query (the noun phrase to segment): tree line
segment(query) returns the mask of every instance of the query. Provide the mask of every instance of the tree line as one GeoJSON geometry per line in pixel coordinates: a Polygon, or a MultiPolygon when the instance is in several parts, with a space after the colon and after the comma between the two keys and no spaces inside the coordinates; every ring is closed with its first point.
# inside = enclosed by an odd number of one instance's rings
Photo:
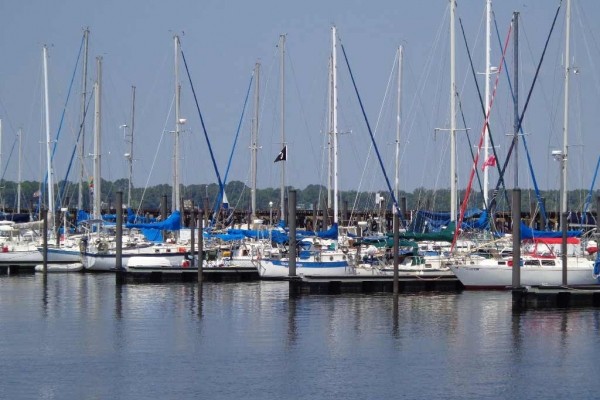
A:
{"type": "MultiPolygon", "coordinates": [[[[148,211],[159,210],[163,197],[167,197],[167,209],[171,206],[172,184],[161,184],[144,188],[131,188],[131,200],[128,199],[128,179],[120,179],[113,181],[101,180],[101,198],[104,210],[113,209],[117,191],[123,192],[123,201],[133,209],[148,211]]],[[[438,211],[450,211],[450,189],[429,189],[420,187],[411,192],[400,192],[398,201],[401,207],[404,198],[408,210],[424,209],[438,211]]],[[[339,197],[339,209],[346,203],[349,210],[365,211],[391,208],[392,201],[389,192],[383,189],[377,192],[369,191],[341,191],[339,197]],[[383,199],[377,203],[378,198],[383,199]]],[[[181,185],[181,197],[186,203],[202,208],[206,198],[213,207],[219,194],[219,187],[217,183],[203,184],[181,185]]],[[[327,206],[327,189],[324,185],[311,184],[302,189],[286,187],[286,193],[291,189],[297,190],[297,206],[301,209],[323,208],[327,206]]],[[[250,187],[239,180],[227,183],[225,191],[230,207],[237,210],[246,210],[250,209],[251,193],[250,187]]],[[[21,185],[21,210],[36,209],[39,203],[45,205],[47,197],[43,185],[36,181],[23,181],[21,185]]],[[[78,186],[75,182],[63,181],[55,184],[56,207],[78,208],[78,186]]],[[[582,211],[588,202],[588,211],[595,210],[600,190],[596,190],[590,198],[588,190],[580,189],[568,191],[568,209],[574,211],[582,211]]],[[[263,211],[280,210],[280,188],[257,189],[256,196],[257,209],[263,211]]],[[[14,211],[17,207],[17,182],[2,180],[0,184],[0,203],[3,210],[14,211]]],[[[540,193],[547,211],[550,212],[559,210],[560,196],[559,190],[547,190],[540,193]]],[[[537,198],[533,190],[522,190],[522,211],[528,211],[536,207],[537,198]]],[[[496,211],[506,211],[510,209],[510,191],[496,193],[496,211]]],[[[83,209],[89,210],[92,198],[92,189],[89,181],[82,184],[83,198],[83,209]]],[[[468,208],[484,208],[482,192],[475,192],[470,196],[468,208]]],[[[460,190],[459,200],[464,197],[466,191],[460,190]]]]}

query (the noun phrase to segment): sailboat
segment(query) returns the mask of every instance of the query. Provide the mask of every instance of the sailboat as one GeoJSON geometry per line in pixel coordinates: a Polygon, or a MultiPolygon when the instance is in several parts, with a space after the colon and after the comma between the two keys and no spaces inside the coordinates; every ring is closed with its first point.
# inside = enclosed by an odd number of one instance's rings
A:
{"type": "MultiPolygon", "coordinates": [[[[333,140],[333,181],[334,191],[333,195],[334,209],[334,221],[330,230],[333,234],[333,240],[314,236],[300,241],[300,249],[296,263],[296,273],[300,276],[337,276],[352,275],[356,272],[350,262],[350,257],[348,249],[340,249],[338,242],[338,192],[337,159],[337,135],[338,131],[337,122],[337,38],[336,29],[334,25],[331,30],[332,34],[332,41],[331,86],[332,90],[331,103],[331,133],[333,140]]],[[[277,258],[261,259],[257,270],[262,279],[281,279],[289,276],[289,258],[277,258]]]]}
{"type": "MultiPolygon", "coordinates": [[[[10,265],[35,266],[43,262],[42,254],[39,250],[41,236],[38,232],[43,226],[42,221],[35,221],[33,222],[7,225],[3,225],[4,233],[8,235],[9,240],[4,241],[0,255],[0,265],[10,265]]],[[[43,46],[43,53],[44,89],[46,147],[47,170],[48,178],[47,185],[49,206],[48,219],[51,228],[53,226],[54,206],[53,177],[52,172],[51,153],[50,122],[49,106],[48,83],[48,51],[47,46],[43,46]]],[[[79,254],[64,256],[62,255],[56,256],[49,254],[48,259],[49,265],[60,264],[66,264],[77,263],[79,260],[79,254]]]]}
{"type": "MultiPolygon", "coordinates": [[[[100,188],[95,185],[93,196],[94,201],[93,216],[95,220],[90,221],[90,225],[96,225],[95,230],[81,246],[84,266],[88,271],[114,271],[116,267],[116,242],[114,233],[106,230],[100,218],[100,188]]],[[[127,269],[129,261],[134,258],[136,264],[145,265],[155,263],[159,264],[168,262],[171,267],[179,267],[189,262],[188,258],[190,250],[188,246],[175,243],[151,243],[138,236],[132,235],[123,243],[122,254],[123,267],[127,269]],[[140,258],[145,257],[145,261],[140,258]]],[[[100,143],[101,133],[101,59],[100,56],[97,60],[98,76],[95,85],[94,164],[94,182],[100,185],[101,151],[100,143]]],[[[181,215],[179,197],[178,162],[175,162],[175,189],[173,195],[173,204],[174,210],[168,218],[158,223],[140,224],[128,224],[127,227],[140,229],[144,228],[177,231],[181,228],[181,215]]],[[[184,121],[179,115],[179,103],[180,83],[176,73],[175,85],[176,101],[176,129],[175,146],[176,160],[178,156],[178,135],[180,131],[180,126],[184,121]]],[[[179,44],[179,37],[174,35],[175,49],[175,69],[178,70],[179,44]]]]}
{"type": "MultiPolygon", "coordinates": [[[[565,262],[568,276],[568,284],[572,286],[597,284],[597,274],[594,274],[594,260],[583,253],[569,254],[564,249],[559,258],[554,250],[553,244],[560,243],[561,239],[556,238],[560,233],[540,231],[534,231],[521,223],[522,239],[529,238],[534,248],[524,248],[524,255],[520,263],[520,283],[525,286],[538,285],[563,285],[563,269],[565,262]]],[[[450,265],[451,269],[465,287],[477,289],[490,288],[504,289],[512,286],[512,270],[515,266],[511,255],[502,258],[480,259],[467,258],[463,264],[450,265]]],[[[569,63],[571,0],[567,0],[566,19],[565,65],[564,109],[563,130],[564,134],[563,143],[563,150],[560,154],[561,158],[561,216],[564,216],[566,209],[566,163],[568,120],[568,107],[569,93],[568,88],[570,69],[569,63]]],[[[569,239],[569,243],[576,246],[580,246],[580,239],[574,237],[569,239]]],[[[581,232],[569,232],[569,236],[581,235],[581,232]]],[[[515,13],[514,22],[517,28],[518,13],[515,13]]],[[[561,223],[566,224],[564,218],[561,223]]]]}

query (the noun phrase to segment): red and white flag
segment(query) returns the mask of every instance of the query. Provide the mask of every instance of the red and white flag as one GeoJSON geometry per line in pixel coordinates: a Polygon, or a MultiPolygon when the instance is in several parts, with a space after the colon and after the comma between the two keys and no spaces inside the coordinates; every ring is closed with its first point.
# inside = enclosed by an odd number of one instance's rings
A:
{"type": "Polygon", "coordinates": [[[489,166],[492,167],[496,166],[496,159],[494,155],[490,155],[487,160],[486,159],[482,166],[482,171],[486,169],[485,168],[489,166]]]}

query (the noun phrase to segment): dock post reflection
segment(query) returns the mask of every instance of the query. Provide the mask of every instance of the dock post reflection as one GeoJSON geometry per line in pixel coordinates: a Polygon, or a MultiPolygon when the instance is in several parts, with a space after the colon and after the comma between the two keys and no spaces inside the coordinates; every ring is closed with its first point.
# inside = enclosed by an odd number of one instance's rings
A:
{"type": "Polygon", "coordinates": [[[197,302],[197,315],[198,319],[202,319],[203,317],[203,285],[201,281],[200,281],[196,284],[197,292],[196,300],[197,302]]]}
{"type": "Polygon", "coordinates": [[[122,290],[123,292],[124,285],[120,284],[116,284],[115,287],[115,316],[118,320],[122,319],[123,295],[122,290]]]}
{"type": "Polygon", "coordinates": [[[397,294],[393,294],[392,296],[393,300],[392,317],[392,335],[395,337],[399,337],[399,295],[397,294]]]}
{"type": "Polygon", "coordinates": [[[291,346],[295,345],[298,337],[297,326],[297,302],[299,296],[290,294],[288,298],[288,315],[287,334],[287,338],[286,345],[291,346]]]}
{"type": "Polygon", "coordinates": [[[42,274],[42,315],[43,317],[47,317],[48,307],[48,278],[46,273],[42,274]]]}

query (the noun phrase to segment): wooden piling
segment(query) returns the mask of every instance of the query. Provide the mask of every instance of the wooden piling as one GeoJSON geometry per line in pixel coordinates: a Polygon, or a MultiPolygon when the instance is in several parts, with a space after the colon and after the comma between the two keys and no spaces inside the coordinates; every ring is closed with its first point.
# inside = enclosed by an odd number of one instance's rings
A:
{"type": "Polygon", "coordinates": [[[520,264],[521,236],[520,229],[521,207],[521,189],[513,189],[512,194],[512,216],[513,254],[512,283],[513,288],[518,288],[521,286],[520,279],[520,264]]]}
{"type": "Polygon", "coordinates": [[[289,269],[288,273],[290,277],[296,277],[296,198],[297,194],[296,190],[290,190],[289,193],[288,204],[289,216],[288,220],[289,230],[288,260],[289,269]]]}
{"type": "Polygon", "coordinates": [[[42,250],[43,260],[43,272],[45,276],[47,274],[48,260],[48,210],[44,208],[41,210],[43,222],[42,235],[43,252],[42,250]]]}
{"type": "MultiPolygon", "coordinates": [[[[197,280],[198,284],[203,282],[203,262],[204,258],[203,241],[203,229],[202,225],[199,229],[198,240],[198,257],[197,280]]],[[[204,211],[200,209],[199,214],[199,220],[202,221],[204,211]]]]}
{"type": "Polygon", "coordinates": [[[116,194],[116,270],[123,270],[122,257],[122,250],[123,223],[123,207],[122,209],[123,201],[123,191],[117,191],[116,194]]]}
{"type": "Polygon", "coordinates": [[[393,217],[393,241],[394,239],[393,248],[393,266],[394,270],[393,275],[394,273],[393,286],[393,292],[396,296],[399,292],[399,217],[398,212],[394,212],[393,217]]]}

